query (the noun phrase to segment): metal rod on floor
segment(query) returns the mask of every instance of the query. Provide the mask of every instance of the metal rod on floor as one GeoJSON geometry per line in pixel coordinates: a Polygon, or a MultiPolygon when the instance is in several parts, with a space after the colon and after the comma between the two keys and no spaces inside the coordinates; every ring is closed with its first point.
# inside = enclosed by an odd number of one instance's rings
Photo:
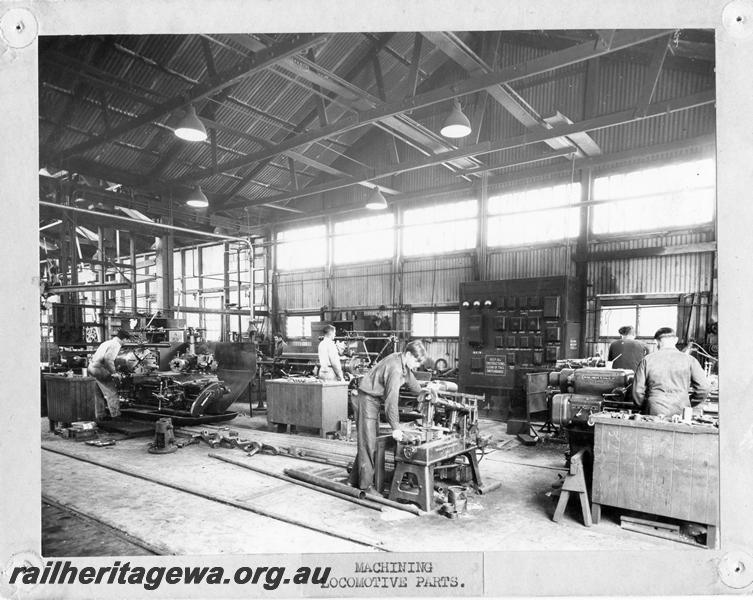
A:
{"type": "MultiPolygon", "coordinates": [[[[419,516],[427,513],[413,505],[400,503],[372,494],[365,494],[365,498],[396,509],[406,511],[419,516]]],[[[335,482],[303,472],[292,469],[285,469],[285,473],[291,477],[324,487],[335,484],[335,482]]]]}
{"type": "Polygon", "coordinates": [[[69,512],[84,521],[106,530],[112,535],[117,538],[140,548],[155,555],[175,555],[176,553],[165,547],[155,545],[133,536],[124,532],[115,525],[100,518],[83,512],[68,504],[57,501],[42,493],[42,502],[60,510],[69,512]]]}
{"type": "Polygon", "coordinates": [[[332,528],[320,529],[309,523],[265,509],[226,498],[211,495],[197,489],[159,480],[148,476],[131,472],[125,469],[71,453],[42,444],[42,449],[84,462],[86,462],[130,476],[191,494],[202,498],[231,506],[283,522],[352,542],[372,547],[379,550],[386,551],[381,542],[363,537],[352,535],[346,532],[340,532],[332,528]]]}
{"type": "Polygon", "coordinates": [[[352,494],[345,494],[331,489],[327,489],[319,486],[295,479],[286,475],[265,469],[234,459],[210,452],[207,456],[251,470],[258,473],[277,478],[290,483],[311,489],[348,501],[376,510],[382,511],[382,506],[378,503],[362,499],[362,498],[352,494]]]}

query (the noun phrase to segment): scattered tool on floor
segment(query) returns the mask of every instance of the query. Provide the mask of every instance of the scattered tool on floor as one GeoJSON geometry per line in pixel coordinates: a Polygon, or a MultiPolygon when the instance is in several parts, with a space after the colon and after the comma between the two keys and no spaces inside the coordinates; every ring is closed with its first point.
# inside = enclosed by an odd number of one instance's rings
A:
{"type": "Polygon", "coordinates": [[[171,418],[161,418],[155,422],[155,435],[154,439],[148,446],[147,451],[152,454],[166,454],[175,452],[178,448],[175,441],[174,430],[171,418]]]}
{"type": "Polygon", "coordinates": [[[112,446],[116,445],[116,441],[111,439],[109,440],[91,440],[84,442],[88,445],[98,447],[105,447],[112,446]]]}

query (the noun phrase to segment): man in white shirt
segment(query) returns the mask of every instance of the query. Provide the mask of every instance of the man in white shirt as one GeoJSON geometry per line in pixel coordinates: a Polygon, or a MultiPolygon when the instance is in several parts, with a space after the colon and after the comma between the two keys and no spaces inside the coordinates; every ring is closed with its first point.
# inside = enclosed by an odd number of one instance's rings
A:
{"type": "Polygon", "coordinates": [[[336,331],[334,325],[328,324],[323,329],[323,338],[318,347],[318,354],[320,367],[318,375],[319,379],[326,381],[331,381],[335,380],[340,381],[344,379],[338,351],[334,340],[336,331]]]}
{"type": "MultiPolygon", "coordinates": [[[[99,388],[112,418],[120,416],[120,402],[115,383],[112,377],[116,370],[114,361],[122,346],[123,341],[131,337],[127,331],[119,330],[112,339],[104,342],[98,347],[91,359],[87,370],[89,375],[95,378],[99,388]]],[[[102,399],[98,397],[97,402],[101,403],[102,399]]]]}

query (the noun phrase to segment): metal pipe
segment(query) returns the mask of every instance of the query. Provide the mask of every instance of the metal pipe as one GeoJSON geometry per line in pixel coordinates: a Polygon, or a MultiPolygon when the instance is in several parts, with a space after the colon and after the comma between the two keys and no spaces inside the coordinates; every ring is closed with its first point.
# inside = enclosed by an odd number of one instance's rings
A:
{"type": "Polygon", "coordinates": [[[372,547],[379,550],[388,551],[382,546],[382,542],[344,532],[340,532],[330,527],[326,529],[321,529],[309,523],[271,511],[267,509],[244,503],[228,498],[212,495],[198,489],[164,481],[141,474],[131,472],[123,468],[81,456],[43,444],[42,449],[74,459],[92,464],[130,476],[190,494],[209,500],[244,510],[290,524],[352,542],[372,547]]]}
{"type": "Polygon", "coordinates": [[[208,456],[272,477],[280,479],[287,482],[311,489],[348,501],[376,510],[382,510],[381,504],[357,497],[339,492],[331,489],[309,483],[302,480],[298,480],[292,477],[261,468],[241,461],[210,452],[208,456]]]}
{"type": "MultiPolygon", "coordinates": [[[[339,487],[345,488],[351,492],[357,491],[353,488],[310,474],[292,469],[285,469],[285,473],[291,477],[295,478],[330,489],[335,489],[339,490],[339,487]]],[[[372,494],[367,494],[361,490],[357,490],[362,494],[361,498],[365,498],[397,509],[407,511],[419,516],[426,513],[414,505],[400,503],[372,494]]]]}
{"type": "Polygon", "coordinates": [[[125,216],[111,214],[50,202],[40,200],[39,205],[45,207],[90,215],[90,216],[137,224],[143,227],[183,233],[198,237],[219,239],[228,241],[232,241],[250,245],[250,241],[248,239],[207,232],[199,231],[173,225],[169,225],[161,223],[149,222],[125,216]]]}
{"type": "Polygon", "coordinates": [[[360,499],[364,499],[366,495],[364,491],[344,484],[342,484],[298,470],[289,468],[284,470],[285,475],[297,480],[303,481],[312,485],[337,492],[346,495],[360,499]]]}

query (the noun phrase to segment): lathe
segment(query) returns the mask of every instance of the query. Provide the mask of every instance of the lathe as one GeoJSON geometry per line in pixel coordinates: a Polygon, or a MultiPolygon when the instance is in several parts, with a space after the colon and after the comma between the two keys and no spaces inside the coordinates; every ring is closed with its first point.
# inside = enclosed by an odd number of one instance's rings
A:
{"type": "Polygon", "coordinates": [[[567,434],[571,457],[581,448],[593,449],[593,427],[588,424],[590,415],[604,411],[614,411],[637,412],[637,408],[633,402],[631,391],[634,374],[633,370],[595,367],[585,367],[577,369],[567,368],[549,374],[549,388],[551,412],[551,422],[556,426],[561,426],[567,434]]]}
{"type": "Polygon", "coordinates": [[[188,420],[196,419],[205,415],[213,415],[219,421],[224,414],[231,419],[237,413],[225,413],[232,401],[228,388],[214,372],[218,366],[212,355],[187,353],[177,356],[170,361],[170,371],[158,371],[158,359],[151,350],[143,349],[122,351],[115,360],[117,389],[121,397],[122,412],[125,416],[144,417],[156,414],[165,416],[182,417],[188,420]]]}
{"type": "Polygon", "coordinates": [[[483,400],[483,396],[459,393],[455,384],[443,382],[436,386],[428,386],[418,395],[418,409],[422,415],[412,429],[404,430],[404,440],[397,443],[395,454],[395,468],[389,495],[390,500],[403,500],[413,502],[426,511],[431,509],[435,486],[471,484],[478,492],[482,492],[482,482],[476,453],[489,443],[489,436],[482,436],[478,430],[478,403],[483,400]]]}

